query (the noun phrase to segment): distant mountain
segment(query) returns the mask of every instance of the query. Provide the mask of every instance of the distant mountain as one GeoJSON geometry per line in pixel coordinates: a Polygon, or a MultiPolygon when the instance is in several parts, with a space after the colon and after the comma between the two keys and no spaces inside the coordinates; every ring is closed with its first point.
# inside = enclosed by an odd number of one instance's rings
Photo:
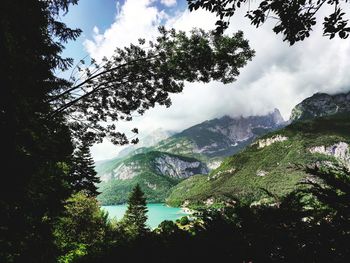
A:
{"type": "Polygon", "coordinates": [[[174,132],[165,130],[161,128],[159,128],[142,138],[140,140],[137,145],[131,145],[127,147],[119,152],[117,157],[115,158],[121,158],[126,156],[133,152],[137,153],[143,151],[136,151],[137,149],[154,146],[156,144],[161,141],[166,139],[174,134],[174,132]]]}
{"type": "Polygon", "coordinates": [[[170,137],[170,133],[162,130],[157,130],[141,141],[138,145],[127,148],[119,154],[117,158],[96,164],[96,170],[102,181],[99,187],[100,194],[98,198],[102,204],[113,204],[125,202],[129,192],[136,183],[140,183],[147,196],[148,201],[153,202],[164,201],[170,188],[187,178],[197,174],[208,174],[209,170],[217,168],[225,157],[238,152],[251,143],[258,137],[282,127],[285,123],[279,111],[276,109],[268,115],[232,118],[228,116],[203,122],[170,137]]]}
{"type": "Polygon", "coordinates": [[[293,109],[292,123],[283,129],[266,134],[237,154],[227,158],[222,164],[207,175],[196,175],[185,180],[173,187],[167,199],[167,203],[171,205],[210,205],[227,202],[228,199],[237,198],[247,203],[276,202],[271,196],[282,196],[300,187],[299,183],[313,178],[298,167],[311,164],[318,165],[330,165],[334,162],[340,163],[350,170],[350,93],[332,96],[325,94],[316,94],[304,100],[293,109]],[[272,194],[267,194],[266,190],[272,194]]]}
{"type": "Polygon", "coordinates": [[[346,93],[343,93],[335,95],[331,95],[323,93],[317,93],[310,97],[306,99],[294,107],[292,111],[291,117],[291,121],[296,121],[301,120],[312,119],[317,117],[328,116],[339,113],[350,112],[350,92],[346,93]]]}
{"type": "Polygon", "coordinates": [[[222,157],[229,156],[236,153],[254,141],[258,137],[263,135],[269,132],[283,127],[286,124],[277,108],[274,111],[266,115],[260,116],[254,116],[233,118],[229,116],[206,121],[197,125],[191,127],[165,140],[154,146],[154,149],[161,151],[170,152],[178,154],[194,156],[203,159],[207,159],[215,157],[222,157]]]}
{"type": "Polygon", "coordinates": [[[310,178],[296,165],[304,165],[322,163],[340,162],[350,169],[350,114],[337,114],[306,121],[296,122],[279,131],[268,134],[261,138],[244,150],[237,154],[227,158],[220,166],[208,175],[197,175],[183,181],[174,187],[167,199],[167,203],[174,206],[185,205],[210,205],[224,202],[229,199],[236,198],[248,203],[259,202],[270,199],[270,202],[275,202],[263,189],[267,190],[275,196],[282,196],[301,186],[299,183],[310,178]]]}
{"type": "Polygon", "coordinates": [[[137,154],[123,159],[116,160],[113,164],[109,163],[99,166],[99,175],[102,181],[99,187],[100,194],[97,199],[104,205],[117,204],[126,202],[130,191],[138,182],[146,195],[148,202],[163,202],[168,193],[169,189],[181,181],[195,174],[208,174],[208,167],[203,163],[193,158],[185,157],[167,153],[151,151],[146,153],[137,154]]]}

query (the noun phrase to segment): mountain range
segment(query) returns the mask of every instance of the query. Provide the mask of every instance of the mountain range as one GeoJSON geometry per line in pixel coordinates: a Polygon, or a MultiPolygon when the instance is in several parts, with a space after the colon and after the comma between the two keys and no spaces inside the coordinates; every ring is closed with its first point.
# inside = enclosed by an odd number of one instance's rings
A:
{"type": "Polygon", "coordinates": [[[203,122],[171,136],[170,132],[159,130],[148,136],[146,142],[152,141],[148,145],[142,139],[139,145],[124,149],[116,158],[102,162],[96,163],[96,170],[102,182],[99,187],[101,193],[98,198],[102,204],[115,204],[125,202],[131,188],[137,183],[143,187],[149,202],[164,201],[170,189],[183,180],[195,174],[208,174],[210,170],[218,167],[224,158],[238,152],[251,143],[260,136],[269,132],[283,127],[285,123],[279,111],[276,109],[269,114],[262,116],[254,116],[233,118],[226,116],[203,122]]]}
{"type": "Polygon", "coordinates": [[[103,182],[99,185],[101,193],[98,198],[102,204],[116,204],[125,202],[129,192],[136,183],[140,184],[149,202],[165,202],[174,206],[197,206],[222,204],[230,200],[239,199],[247,203],[269,202],[300,187],[300,183],[309,178],[300,167],[313,163],[338,161],[350,168],[350,155],[349,151],[350,139],[349,129],[350,125],[350,93],[333,95],[318,93],[296,105],[292,112],[290,122],[285,122],[277,109],[266,115],[233,118],[228,116],[206,121],[162,139],[147,147],[136,147],[127,153],[112,160],[99,163],[96,168],[103,182]]]}

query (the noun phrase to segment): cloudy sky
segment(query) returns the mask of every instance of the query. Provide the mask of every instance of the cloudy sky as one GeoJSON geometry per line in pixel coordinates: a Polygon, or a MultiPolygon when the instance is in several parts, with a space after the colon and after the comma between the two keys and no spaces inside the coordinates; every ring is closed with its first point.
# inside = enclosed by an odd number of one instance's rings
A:
{"type": "MultiPolygon", "coordinates": [[[[249,20],[244,17],[246,9],[243,8],[241,13],[231,19],[231,24],[227,34],[240,30],[244,32],[245,36],[250,42],[251,47],[256,51],[256,55],[241,72],[237,81],[231,84],[224,85],[220,83],[186,83],[183,93],[172,95],[172,104],[171,108],[157,107],[148,111],[144,116],[135,118],[133,122],[118,122],[121,131],[127,131],[134,127],[138,127],[142,137],[158,128],[169,130],[178,131],[206,120],[225,115],[238,116],[261,115],[278,108],[285,119],[288,119],[292,108],[303,99],[317,92],[337,93],[350,90],[350,80],[349,76],[350,62],[350,40],[329,39],[321,35],[320,28],[316,28],[309,39],[290,47],[288,43],[283,42],[281,37],[274,34],[271,29],[275,21],[269,21],[258,29],[249,24],[249,20]]],[[[127,0],[123,1],[107,0],[80,0],[79,5],[72,8],[70,12],[63,19],[69,26],[82,28],[83,32],[82,36],[74,43],[67,45],[66,55],[79,59],[88,55],[98,60],[105,56],[111,56],[115,47],[122,47],[136,41],[140,38],[152,39],[157,33],[157,26],[162,25],[187,31],[194,27],[202,28],[207,30],[214,29],[216,19],[214,15],[201,10],[189,13],[185,0],[127,0]]],[[[97,160],[113,158],[120,149],[107,141],[92,148],[93,157],[97,160]]]]}

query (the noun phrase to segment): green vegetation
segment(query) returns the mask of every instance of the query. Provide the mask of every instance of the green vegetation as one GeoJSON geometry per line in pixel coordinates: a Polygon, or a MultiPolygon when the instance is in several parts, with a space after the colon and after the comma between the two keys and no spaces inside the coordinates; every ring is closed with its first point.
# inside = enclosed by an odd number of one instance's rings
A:
{"type": "MultiPolygon", "coordinates": [[[[230,36],[214,37],[213,33],[194,28],[189,34],[159,27],[159,35],[151,44],[142,39],[128,47],[116,49],[111,58],[103,58],[103,63],[99,63],[93,58],[83,59],[72,69],[73,59],[61,57],[64,46],[68,41],[77,39],[82,31],[78,29],[71,29],[62,22],[61,16],[67,13],[70,5],[78,4],[78,0],[51,0],[47,1],[35,0],[5,0],[1,2],[0,17],[0,43],[2,82],[2,94],[0,98],[0,120],[3,140],[2,149],[5,154],[2,170],[10,171],[5,188],[0,191],[0,262],[56,262],[56,246],[53,235],[54,226],[64,210],[64,201],[74,193],[82,190],[93,196],[97,193],[94,185],[97,181],[88,148],[108,137],[116,144],[124,144],[130,141],[124,133],[117,131],[115,122],[122,120],[131,121],[134,114],[141,114],[158,104],[168,106],[172,103],[169,94],[182,92],[185,81],[206,83],[214,80],[226,83],[234,82],[239,74],[240,70],[255,55],[241,31],[230,36]],[[56,75],[70,76],[63,71],[72,70],[70,79],[65,79],[56,75]],[[84,144],[85,149],[79,148],[84,144]]],[[[131,142],[136,143],[138,138],[133,138],[131,142]]],[[[137,135],[136,128],[131,131],[137,135]]]]}
{"type": "Polygon", "coordinates": [[[153,151],[134,155],[130,157],[114,162],[113,161],[98,169],[109,175],[110,179],[99,184],[99,191],[102,193],[98,196],[98,200],[104,205],[109,205],[125,203],[127,201],[127,197],[135,185],[138,183],[144,192],[148,202],[163,202],[168,194],[170,188],[177,184],[191,174],[201,173],[201,171],[206,167],[196,159],[189,157],[177,155],[173,154],[153,151]],[[198,167],[182,169],[183,174],[176,170],[177,168],[174,162],[199,163],[198,167]],[[114,173],[114,170],[119,166],[128,170],[124,173],[121,167],[118,173],[114,173]],[[164,173],[160,171],[161,167],[168,168],[168,173],[164,173]],[[168,157],[172,161],[166,161],[168,157]]]}
{"type": "Polygon", "coordinates": [[[156,151],[169,152],[179,155],[185,156],[192,157],[205,162],[208,161],[208,157],[203,154],[197,153],[195,151],[196,146],[193,141],[189,138],[185,137],[173,136],[169,138],[160,142],[152,148],[158,150],[156,151]]]}
{"type": "Polygon", "coordinates": [[[333,157],[320,154],[314,154],[310,152],[310,148],[316,146],[329,146],[341,142],[350,143],[350,118],[347,113],[338,115],[300,122],[294,123],[280,131],[271,133],[261,138],[260,140],[272,138],[278,135],[288,138],[286,140],[273,143],[260,149],[257,142],[243,151],[231,157],[226,158],[220,167],[213,171],[207,176],[196,176],[183,181],[173,188],[166,202],[177,207],[182,204],[187,200],[193,205],[203,205],[203,202],[209,199],[213,199],[215,203],[218,203],[237,198],[244,202],[250,203],[260,201],[264,201],[265,198],[274,201],[271,196],[283,196],[295,190],[300,187],[299,183],[306,177],[305,172],[300,170],[298,166],[325,160],[334,160],[333,157]]]}
{"type": "Polygon", "coordinates": [[[205,209],[199,211],[194,219],[182,218],[176,222],[164,221],[154,231],[150,231],[145,227],[146,213],[146,202],[140,187],[135,187],[129,199],[129,208],[123,220],[111,224],[106,221],[97,220],[100,216],[88,216],[98,214],[94,205],[90,208],[78,209],[86,214],[88,219],[78,217],[79,226],[68,219],[76,217],[69,207],[88,207],[91,202],[86,197],[74,198],[75,202],[79,200],[78,204],[67,206],[67,212],[63,221],[67,221],[71,229],[63,229],[58,237],[62,236],[67,240],[82,240],[74,244],[73,248],[60,257],[61,262],[82,262],[89,263],[122,261],[123,262],[206,262],[210,261],[229,262],[347,262],[350,256],[350,250],[348,245],[350,240],[350,175],[348,170],[340,166],[327,167],[310,166],[304,169],[306,174],[312,176],[322,183],[312,182],[306,182],[307,188],[294,191],[281,198],[273,205],[266,204],[250,206],[238,201],[235,205],[218,209],[205,209]],[[101,227],[100,221],[105,223],[105,227],[101,227]],[[106,228],[108,231],[99,231],[106,228]]]}
{"type": "Polygon", "coordinates": [[[208,174],[208,169],[195,169],[185,168],[192,173],[185,176],[168,176],[169,169],[163,169],[159,167],[170,168],[174,171],[184,170],[180,161],[195,162],[200,161],[204,163],[209,167],[217,167],[224,157],[240,151],[251,143],[258,136],[265,134],[269,131],[280,128],[284,123],[279,111],[276,108],[275,111],[263,116],[252,116],[244,118],[233,118],[226,116],[206,121],[191,127],[171,137],[161,141],[152,146],[139,148],[129,152],[126,156],[98,163],[96,169],[103,183],[100,184],[100,189],[101,195],[98,197],[102,204],[117,204],[125,202],[127,195],[135,184],[139,183],[145,191],[148,202],[163,202],[168,193],[169,189],[187,177],[196,174],[208,174]],[[165,160],[162,165],[156,164],[157,159],[167,157],[177,159],[170,162],[165,160]],[[234,133],[235,131],[239,132],[241,137],[236,137],[234,133]],[[245,140],[238,140],[244,136],[245,140]]]}
{"type": "Polygon", "coordinates": [[[142,172],[137,176],[131,179],[125,180],[112,180],[108,182],[100,184],[99,190],[101,193],[97,198],[102,205],[108,205],[121,204],[126,203],[127,197],[130,193],[133,187],[137,184],[139,184],[145,193],[148,202],[155,203],[163,202],[165,198],[168,194],[170,188],[178,183],[178,180],[174,180],[170,178],[157,174],[150,172],[142,172]],[[156,187],[154,190],[154,185],[156,187]]]}
{"type": "Polygon", "coordinates": [[[72,183],[74,190],[74,192],[78,192],[83,191],[91,196],[95,196],[98,194],[96,184],[100,182],[99,178],[97,177],[97,173],[95,170],[93,157],[92,159],[89,148],[90,147],[89,143],[84,139],[76,148],[76,150],[73,155],[72,174],[72,183]]]}
{"type": "Polygon", "coordinates": [[[128,205],[127,210],[122,220],[122,223],[129,236],[133,237],[143,235],[149,231],[148,227],[146,226],[147,216],[147,212],[146,199],[138,183],[132,190],[127,203],[128,205]]]}
{"type": "Polygon", "coordinates": [[[64,214],[59,219],[55,225],[54,234],[55,239],[59,252],[60,256],[57,261],[60,263],[69,262],[73,262],[89,253],[96,253],[104,246],[110,235],[112,230],[112,226],[107,219],[107,214],[101,210],[95,198],[88,197],[85,193],[80,192],[74,195],[66,201],[65,210],[64,214]]]}
{"type": "MultiPolygon", "coordinates": [[[[0,99],[0,120],[2,132],[3,169],[6,181],[0,192],[0,262],[18,263],[91,262],[179,262],[185,260],[192,262],[269,262],[273,261],[294,262],[348,262],[350,257],[349,245],[350,237],[350,189],[349,170],[333,167],[323,170],[317,167],[304,172],[293,169],[294,161],[303,164],[329,158],[308,154],[307,147],[332,144],[341,140],[349,143],[349,116],[345,115],[294,124],[277,134],[285,135],[289,139],[260,149],[255,145],[238,155],[227,159],[223,165],[207,177],[196,176],[197,183],[188,192],[199,186],[194,202],[210,193],[221,198],[227,195],[254,196],[254,190],[263,187],[273,193],[279,201],[273,206],[264,204],[253,206],[237,201],[234,207],[226,207],[219,210],[209,209],[198,214],[198,220],[179,222],[186,225],[186,231],[173,222],[163,222],[155,232],[146,230],[146,196],[159,189],[161,196],[176,181],[184,179],[187,175],[156,173],[155,160],[164,156],[188,162],[198,160],[191,158],[157,152],[144,153],[123,159],[120,165],[144,171],[145,175],[136,176],[128,170],[124,173],[124,180],[134,180],[137,185],[130,197],[128,213],[121,222],[108,221],[106,214],[99,209],[94,182],[98,181],[94,172],[89,147],[109,136],[115,144],[124,144],[130,141],[125,134],[117,131],[114,123],[102,124],[102,122],[130,121],[135,113],[141,114],[158,104],[167,106],[171,105],[170,94],[182,92],[185,82],[200,82],[221,81],[226,84],[235,81],[241,69],[255,55],[241,31],[229,36],[216,36],[212,33],[197,29],[187,33],[159,28],[159,36],[151,44],[142,39],[136,44],[117,49],[111,59],[103,59],[103,64],[97,64],[95,60],[79,62],[77,76],[67,80],[55,76],[55,72],[69,70],[74,60],[61,57],[65,42],[78,38],[81,30],[68,28],[61,20],[60,15],[66,13],[70,4],[77,4],[78,0],[3,0],[0,11],[0,37],[2,84],[2,95],[0,99]],[[296,183],[304,174],[322,180],[309,183],[308,187],[294,191],[296,183]],[[256,177],[257,168],[269,172],[265,176],[256,177]],[[140,187],[150,188],[143,194],[140,187]],[[149,178],[142,182],[140,178],[149,178]]],[[[345,38],[348,30],[340,13],[336,18],[325,22],[325,32],[345,38]],[[331,31],[332,22],[341,24],[331,31]]],[[[117,160],[113,160],[101,170],[112,173],[117,160]]],[[[112,189],[107,200],[114,200],[112,189]]],[[[339,5],[336,0],[329,5],[339,5]]],[[[335,15],[342,9],[335,8],[335,15]]]]}

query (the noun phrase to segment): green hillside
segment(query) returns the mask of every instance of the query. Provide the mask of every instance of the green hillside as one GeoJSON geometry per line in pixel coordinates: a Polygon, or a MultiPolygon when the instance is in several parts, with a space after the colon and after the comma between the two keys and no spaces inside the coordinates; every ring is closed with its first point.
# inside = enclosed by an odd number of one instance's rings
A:
{"type": "Polygon", "coordinates": [[[138,183],[146,195],[148,202],[164,202],[165,198],[168,194],[169,189],[181,181],[195,174],[200,173],[207,172],[207,166],[196,159],[163,152],[151,151],[153,152],[142,153],[116,160],[112,160],[99,167],[101,178],[106,180],[99,183],[99,191],[101,194],[97,197],[102,205],[108,205],[125,203],[132,188],[138,183]]]}
{"type": "MultiPolygon", "coordinates": [[[[297,184],[302,181],[306,176],[296,165],[303,165],[325,160],[330,160],[334,161],[335,157],[329,155],[317,153],[313,153],[309,150],[317,146],[323,146],[328,147],[336,144],[342,142],[350,144],[350,114],[346,113],[333,116],[293,123],[282,130],[265,135],[255,143],[236,155],[226,158],[220,167],[214,170],[207,176],[196,176],[188,179],[182,182],[173,188],[167,200],[170,205],[180,205],[185,202],[194,205],[201,205],[222,202],[233,197],[238,198],[246,202],[260,201],[267,196],[265,189],[277,196],[281,196],[301,186],[297,184]],[[259,147],[259,141],[262,145],[267,142],[274,142],[263,147],[259,147]]],[[[349,149],[347,153],[349,157],[349,149]]]]}

